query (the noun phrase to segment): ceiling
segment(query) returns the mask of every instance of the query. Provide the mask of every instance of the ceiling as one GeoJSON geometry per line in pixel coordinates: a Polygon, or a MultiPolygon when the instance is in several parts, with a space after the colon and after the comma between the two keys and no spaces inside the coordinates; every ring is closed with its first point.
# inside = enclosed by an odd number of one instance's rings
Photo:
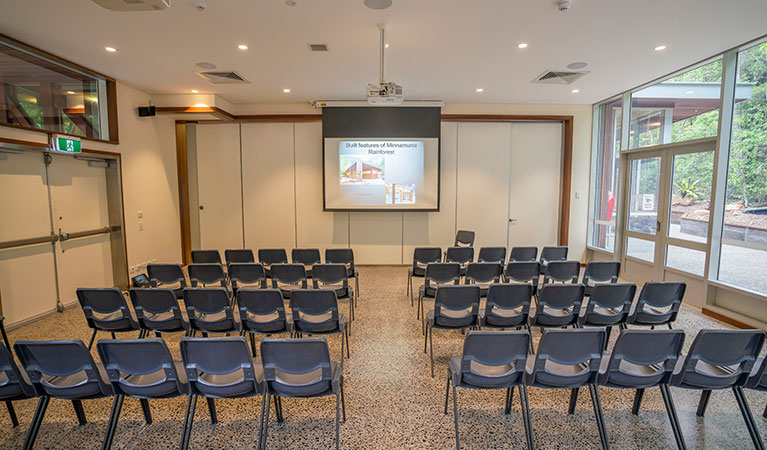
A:
{"type": "Polygon", "coordinates": [[[378,79],[378,23],[388,23],[387,79],[403,85],[406,99],[470,103],[593,103],[767,33],[767,3],[763,0],[646,0],[640,1],[574,0],[570,11],[559,13],[556,0],[394,0],[393,6],[383,12],[366,8],[361,0],[296,0],[296,6],[287,6],[284,0],[207,0],[208,8],[202,13],[194,7],[195,0],[172,0],[172,8],[158,12],[111,12],[88,0],[0,0],[0,32],[108,75],[151,94],[216,93],[232,103],[294,103],[321,99],[344,100],[363,99],[365,85],[378,79]],[[531,80],[547,69],[565,70],[569,62],[584,61],[591,73],[570,85],[530,84],[531,80]],[[218,70],[235,70],[252,83],[244,85],[214,85],[195,74],[201,61],[214,63],[218,70]],[[329,53],[310,53],[307,43],[327,43],[329,53]],[[524,51],[516,47],[521,41],[530,44],[524,51]],[[114,53],[105,52],[105,45],[119,49],[114,53]],[[660,53],[653,50],[660,44],[668,47],[660,53]],[[240,43],[248,44],[248,50],[238,50],[240,43]]]}

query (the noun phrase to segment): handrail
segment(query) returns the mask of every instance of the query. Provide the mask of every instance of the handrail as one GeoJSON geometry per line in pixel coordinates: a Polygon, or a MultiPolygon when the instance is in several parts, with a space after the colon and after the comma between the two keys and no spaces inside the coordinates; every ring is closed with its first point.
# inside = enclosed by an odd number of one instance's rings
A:
{"type": "Polygon", "coordinates": [[[0,250],[44,243],[51,243],[55,242],[60,239],[58,235],[52,234],[51,235],[32,238],[19,239],[10,241],[0,242],[0,250]]]}
{"type": "Polygon", "coordinates": [[[119,229],[119,227],[104,227],[100,228],[82,231],[70,233],[59,233],[59,241],[66,241],[72,239],[92,236],[96,235],[105,234],[112,232],[114,228],[119,229]]]}

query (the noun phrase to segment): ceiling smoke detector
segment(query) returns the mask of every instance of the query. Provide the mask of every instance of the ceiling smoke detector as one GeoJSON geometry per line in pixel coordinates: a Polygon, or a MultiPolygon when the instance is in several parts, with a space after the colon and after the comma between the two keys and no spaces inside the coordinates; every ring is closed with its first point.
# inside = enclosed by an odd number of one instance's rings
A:
{"type": "Polygon", "coordinates": [[[560,0],[558,4],[559,11],[562,12],[566,12],[571,8],[572,4],[572,0],[560,0]]]}

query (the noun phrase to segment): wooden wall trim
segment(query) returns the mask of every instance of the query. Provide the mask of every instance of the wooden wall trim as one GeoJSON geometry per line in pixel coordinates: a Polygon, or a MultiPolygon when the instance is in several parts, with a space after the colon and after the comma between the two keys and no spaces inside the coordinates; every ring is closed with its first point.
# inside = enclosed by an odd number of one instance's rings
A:
{"type": "Polygon", "coordinates": [[[569,115],[569,118],[563,120],[563,156],[561,178],[561,187],[559,235],[559,245],[567,247],[569,240],[570,207],[571,199],[573,138],[573,117],[569,115]]]}
{"type": "Polygon", "coordinates": [[[178,181],[179,201],[180,227],[182,254],[182,263],[185,265],[191,263],[191,233],[189,195],[188,168],[186,122],[182,121],[176,121],[175,126],[177,166],[178,181]]]}
{"type": "Polygon", "coordinates": [[[731,317],[705,307],[702,307],[702,314],[741,329],[754,329],[754,326],[748,324],[744,322],[738,320],[731,317]]]}

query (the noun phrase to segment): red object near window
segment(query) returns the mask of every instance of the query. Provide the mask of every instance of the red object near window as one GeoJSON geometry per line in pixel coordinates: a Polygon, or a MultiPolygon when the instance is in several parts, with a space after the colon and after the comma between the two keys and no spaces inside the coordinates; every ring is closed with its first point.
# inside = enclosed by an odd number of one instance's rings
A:
{"type": "Polygon", "coordinates": [[[612,192],[608,191],[607,204],[607,216],[605,220],[607,221],[611,221],[612,219],[614,209],[615,205],[615,200],[614,196],[612,192]]]}

